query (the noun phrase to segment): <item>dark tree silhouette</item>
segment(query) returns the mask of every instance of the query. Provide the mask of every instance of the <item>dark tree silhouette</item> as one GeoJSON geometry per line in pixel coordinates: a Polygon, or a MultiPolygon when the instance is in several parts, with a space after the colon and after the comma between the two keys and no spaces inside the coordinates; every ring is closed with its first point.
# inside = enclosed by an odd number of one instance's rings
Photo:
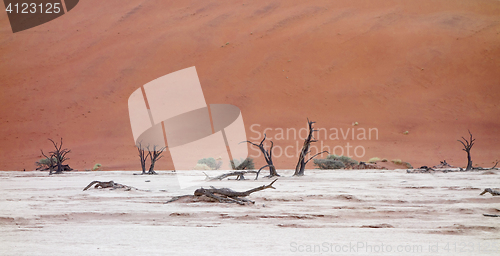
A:
{"type": "Polygon", "coordinates": [[[323,151],[316,154],[306,160],[306,156],[310,153],[310,144],[314,142],[318,142],[316,141],[313,135],[313,132],[318,131],[313,129],[313,124],[316,123],[312,121],[306,120],[308,121],[309,133],[305,140],[302,148],[301,151],[295,171],[294,176],[303,176],[306,164],[315,157],[323,153],[328,153],[328,151],[323,151]]]}
{"type": "Polygon", "coordinates": [[[462,144],[464,148],[463,149],[467,154],[467,166],[465,171],[469,171],[473,169],[470,151],[472,147],[474,144],[475,139],[473,139],[473,137],[470,131],[471,130],[468,130],[470,137],[470,139],[468,140],[463,137],[462,136],[463,141],[461,140],[456,140],[458,141],[462,144]]]}
{"type": "Polygon", "coordinates": [[[166,148],[167,147],[163,147],[157,150],[156,144],[153,148],[153,151],[149,151],[149,147],[147,148],[149,152],[150,161],[150,165],[149,170],[147,174],[153,175],[158,174],[154,171],[155,163],[162,157],[161,155],[166,148]]]}
{"type": "Polygon", "coordinates": [[[269,151],[267,151],[264,147],[264,142],[266,139],[266,134],[264,134],[264,137],[262,141],[258,144],[248,141],[243,141],[249,143],[251,143],[250,144],[259,148],[263,154],[264,157],[267,164],[259,169],[256,179],[257,179],[258,175],[263,168],[268,167],[269,167],[269,169],[270,173],[268,177],[270,178],[276,176],[280,176],[277,172],[272,159],[272,152],[274,144],[271,140],[271,145],[269,151]]]}
{"type": "Polygon", "coordinates": [[[146,151],[142,146],[140,142],[139,145],[137,147],[140,159],[140,160],[142,171],[141,175],[142,174],[147,174],[146,171],[146,161],[148,157],[150,154],[150,152],[146,153],[146,151]]]}
{"type": "Polygon", "coordinates": [[[42,149],[41,151],[42,155],[47,159],[45,165],[38,163],[39,167],[36,169],[42,171],[49,170],[49,175],[53,174],[59,174],[64,172],[62,171],[70,171],[74,170],[68,166],[70,165],[63,165],[64,162],[69,159],[65,156],[72,151],[67,149],[62,149],[63,139],[60,139],[60,144],[58,144],[51,139],[49,139],[54,146],[55,150],[49,152],[49,156],[45,155],[42,149]]]}

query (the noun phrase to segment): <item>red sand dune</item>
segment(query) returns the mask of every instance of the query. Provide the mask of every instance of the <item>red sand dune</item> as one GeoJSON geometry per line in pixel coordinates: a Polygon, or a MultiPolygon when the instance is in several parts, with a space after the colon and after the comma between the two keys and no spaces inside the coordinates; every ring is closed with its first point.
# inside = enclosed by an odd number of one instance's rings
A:
{"type": "MultiPolygon", "coordinates": [[[[321,140],[327,146],[363,146],[367,152],[357,160],[366,160],[374,156],[391,159],[398,158],[417,166],[437,164],[445,158],[451,165],[466,166],[466,156],[457,140],[470,129],[478,140],[472,151],[474,163],[487,167],[500,158],[500,2],[495,0],[369,1],[342,0],[334,1],[117,1],[83,0],[69,13],[50,22],[13,35],[5,12],[0,12],[0,134],[0,170],[33,170],[35,161],[41,157],[40,150],[51,151],[51,145],[47,138],[64,138],[64,146],[72,149],[69,164],[76,169],[87,169],[100,162],[105,169],[140,169],[128,117],[127,98],[136,88],[163,75],[192,66],[196,67],[208,103],[226,103],[238,106],[242,111],[249,138],[256,135],[249,128],[258,123],[261,134],[265,128],[273,128],[269,135],[274,136],[277,128],[305,128],[307,118],[316,121],[317,128],[378,128],[378,140],[321,140]]],[[[277,157],[275,161],[278,168],[293,168],[297,158],[277,157]]],[[[169,154],[158,163],[158,169],[173,169],[169,154]]],[[[291,140],[274,140],[282,149],[297,142],[291,140]]]]}

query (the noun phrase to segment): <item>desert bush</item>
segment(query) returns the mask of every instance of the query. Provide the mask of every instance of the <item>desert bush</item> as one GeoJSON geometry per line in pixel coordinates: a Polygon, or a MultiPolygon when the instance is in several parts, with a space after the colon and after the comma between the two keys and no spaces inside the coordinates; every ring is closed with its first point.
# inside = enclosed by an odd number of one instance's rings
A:
{"type": "Polygon", "coordinates": [[[203,164],[207,165],[210,169],[214,170],[218,170],[222,166],[222,162],[219,157],[217,160],[213,158],[204,158],[199,160],[198,159],[198,164],[203,164]]]}
{"type": "Polygon", "coordinates": [[[370,163],[375,163],[381,161],[381,159],[377,157],[372,157],[374,158],[371,158],[367,161],[370,163]]]}
{"type": "Polygon", "coordinates": [[[342,162],[345,166],[346,167],[353,167],[353,166],[358,164],[358,161],[355,160],[351,158],[346,156],[330,155],[325,159],[328,159],[342,162]]]}
{"type": "Polygon", "coordinates": [[[47,158],[43,158],[36,162],[35,163],[37,167],[37,170],[43,170],[48,169],[53,166],[53,164],[57,163],[56,158],[52,157],[52,159],[47,158]]]}
{"type": "Polygon", "coordinates": [[[239,160],[235,159],[230,161],[231,166],[233,170],[250,170],[255,169],[254,165],[253,158],[247,158],[245,159],[241,159],[239,160]]]}
{"type": "Polygon", "coordinates": [[[392,162],[392,163],[400,165],[402,164],[402,160],[400,159],[394,159],[390,161],[392,162]]]}
{"type": "Polygon", "coordinates": [[[192,169],[197,170],[212,170],[210,167],[205,164],[198,164],[192,169]]]}
{"type": "MultiPolygon", "coordinates": [[[[51,159],[47,158],[44,158],[40,159],[37,163],[37,165],[49,166],[51,163],[51,159]]],[[[56,159],[54,158],[52,158],[52,163],[56,163],[56,159]]]]}
{"type": "Polygon", "coordinates": [[[413,168],[411,164],[407,162],[406,162],[401,163],[405,166],[406,166],[406,168],[410,169],[414,169],[413,168]]]}
{"type": "Polygon", "coordinates": [[[326,158],[328,159],[313,159],[314,165],[318,167],[320,169],[341,169],[346,167],[344,163],[342,161],[326,158]]]}
{"type": "Polygon", "coordinates": [[[406,166],[406,168],[410,169],[414,169],[413,168],[411,164],[407,162],[403,162],[402,165],[406,166]]]}
{"type": "Polygon", "coordinates": [[[404,166],[405,167],[409,169],[413,169],[412,165],[410,163],[406,162],[404,162],[400,159],[395,159],[390,162],[393,162],[395,164],[404,166]]]}
{"type": "Polygon", "coordinates": [[[92,169],[92,171],[95,171],[101,168],[103,166],[101,164],[97,163],[96,163],[92,169]]]}

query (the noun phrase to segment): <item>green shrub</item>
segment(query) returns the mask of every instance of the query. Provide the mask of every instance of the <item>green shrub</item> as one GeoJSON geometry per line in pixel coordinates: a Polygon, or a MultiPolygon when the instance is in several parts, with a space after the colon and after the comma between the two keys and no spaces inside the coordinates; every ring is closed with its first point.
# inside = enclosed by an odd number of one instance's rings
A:
{"type": "Polygon", "coordinates": [[[375,163],[381,161],[381,159],[377,157],[372,157],[374,158],[371,158],[367,161],[370,163],[375,163]]]}
{"type": "Polygon", "coordinates": [[[214,170],[218,170],[222,165],[222,161],[220,159],[208,158],[205,158],[198,160],[198,164],[203,164],[207,165],[210,169],[214,170]]]}
{"type": "Polygon", "coordinates": [[[400,159],[395,159],[390,162],[393,162],[395,164],[401,165],[402,164],[402,160],[400,159]]]}
{"type": "MultiPolygon", "coordinates": [[[[39,160],[37,164],[47,166],[49,166],[51,163],[49,158],[43,158],[39,160]]],[[[56,164],[54,163],[56,163],[56,159],[54,158],[52,158],[52,163],[56,164]]]]}
{"type": "Polygon", "coordinates": [[[205,164],[196,164],[196,166],[192,169],[197,170],[210,170],[212,169],[205,164]]]}
{"type": "Polygon", "coordinates": [[[96,163],[92,169],[92,171],[96,171],[96,170],[100,169],[100,168],[102,165],[98,163],[96,163]]]}
{"type": "Polygon", "coordinates": [[[255,169],[254,165],[253,158],[247,158],[245,159],[241,159],[239,160],[235,159],[230,161],[231,166],[233,170],[251,170],[255,169]]]}
{"type": "Polygon", "coordinates": [[[320,169],[342,169],[346,167],[344,163],[341,161],[330,159],[326,158],[328,159],[313,159],[314,165],[318,167],[320,169]]]}
{"type": "Polygon", "coordinates": [[[411,164],[407,162],[403,162],[402,165],[406,166],[406,168],[410,169],[414,169],[413,168],[411,164]]]}
{"type": "Polygon", "coordinates": [[[400,159],[395,159],[390,162],[393,162],[395,164],[404,166],[405,167],[409,169],[413,169],[412,165],[410,163],[406,162],[404,162],[400,159]]]}
{"type": "Polygon", "coordinates": [[[325,159],[328,159],[342,162],[345,166],[346,167],[352,167],[359,164],[358,161],[355,160],[351,158],[346,156],[330,155],[325,159]]]}

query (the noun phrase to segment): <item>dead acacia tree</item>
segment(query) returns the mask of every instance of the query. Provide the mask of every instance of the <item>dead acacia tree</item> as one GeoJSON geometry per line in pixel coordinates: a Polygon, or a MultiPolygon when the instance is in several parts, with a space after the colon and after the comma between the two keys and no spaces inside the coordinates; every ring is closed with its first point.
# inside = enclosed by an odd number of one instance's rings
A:
{"type": "Polygon", "coordinates": [[[246,203],[250,203],[254,204],[255,202],[242,197],[246,197],[255,192],[270,188],[275,189],[272,185],[278,180],[276,179],[269,184],[270,185],[265,185],[242,192],[238,192],[228,188],[219,188],[212,187],[209,189],[201,188],[195,190],[194,195],[188,195],[178,196],[173,198],[166,203],[174,202],[182,198],[188,197],[192,199],[198,198],[204,196],[207,198],[223,203],[236,203],[242,205],[246,203]]]}
{"type": "Polygon", "coordinates": [[[94,185],[95,185],[94,188],[97,189],[111,188],[112,189],[124,189],[125,191],[129,191],[133,189],[135,190],[139,190],[139,189],[129,186],[117,183],[116,183],[113,181],[104,182],[98,181],[93,181],[87,185],[83,190],[84,191],[88,190],[90,188],[94,185]]]}
{"type": "Polygon", "coordinates": [[[298,163],[297,163],[295,171],[294,176],[303,176],[304,174],[306,164],[315,157],[319,155],[324,153],[328,153],[328,151],[323,151],[316,154],[306,160],[306,155],[307,157],[310,152],[310,144],[318,141],[313,137],[313,132],[318,131],[313,129],[313,124],[316,122],[310,121],[307,118],[309,130],[309,133],[305,140],[299,156],[298,163]]]}
{"type": "Polygon", "coordinates": [[[260,172],[263,168],[269,167],[269,169],[270,173],[268,177],[271,178],[271,177],[280,176],[277,172],[272,159],[272,152],[274,144],[271,140],[271,145],[269,151],[267,151],[264,147],[264,142],[266,139],[266,134],[264,134],[264,137],[260,143],[258,144],[248,141],[243,141],[249,143],[254,146],[258,147],[263,154],[264,157],[267,164],[266,166],[261,167],[257,173],[256,179],[257,179],[260,172]]]}
{"type": "Polygon", "coordinates": [[[37,170],[44,171],[49,169],[49,175],[53,174],[60,174],[66,171],[70,171],[74,170],[68,166],[70,165],[63,165],[64,162],[69,159],[65,156],[72,151],[71,150],[62,148],[63,142],[62,137],[60,140],[60,144],[58,144],[51,139],[49,139],[54,146],[55,150],[49,152],[49,157],[41,150],[42,155],[46,158],[44,161],[37,162],[38,167],[37,170]]]}
{"type": "Polygon", "coordinates": [[[149,145],[148,148],[150,160],[150,164],[149,171],[146,173],[150,175],[154,175],[158,174],[154,171],[155,163],[162,157],[161,155],[166,148],[167,147],[163,147],[157,150],[157,146],[156,145],[153,147],[153,151],[149,151],[149,145]]]}
{"type": "Polygon", "coordinates": [[[139,145],[137,147],[140,159],[140,160],[142,171],[141,175],[142,174],[146,174],[146,161],[148,157],[150,154],[149,150],[147,154],[146,155],[146,151],[142,146],[140,142],[139,145]]]}
{"type": "Polygon", "coordinates": [[[433,166],[432,168],[435,169],[450,168],[458,168],[456,167],[451,165],[446,162],[446,160],[440,161],[440,164],[438,165],[433,166]]]}
{"type": "Polygon", "coordinates": [[[236,180],[245,180],[245,179],[244,175],[249,173],[256,174],[257,174],[256,177],[258,177],[258,171],[251,170],[247,171],[243,171],[236,171],[228,173],[223,174],[215,177],[211,177],[207,174],[204,172],[203,172],[208,180],[221,180],[232,176],[236,176],[236,180]]]}
{"type": "Polygon", "coordinates": [[[497,191],[490,188],[486,188],[482,193],[479,194],[481,195],[485,195],[483,194],[489,193],[493,196],[500,196],[500,191],[497,191]]]}
{"type": "Polygon", "coordinates": [[[465,171],[470,171],[473,169],[471,157],[470,152],[471,149],[474,144],[475,139],[473,139],[473,137],[469,129],[468,131],[470,135],[470,139],[468,140],[463,137],[461,138],[465,141],[460,140],[456,140],[458,141],[462,144],[464,148],[463,149],[467,154],[467,162],[468,160],[467,166],[465,171]]]}

